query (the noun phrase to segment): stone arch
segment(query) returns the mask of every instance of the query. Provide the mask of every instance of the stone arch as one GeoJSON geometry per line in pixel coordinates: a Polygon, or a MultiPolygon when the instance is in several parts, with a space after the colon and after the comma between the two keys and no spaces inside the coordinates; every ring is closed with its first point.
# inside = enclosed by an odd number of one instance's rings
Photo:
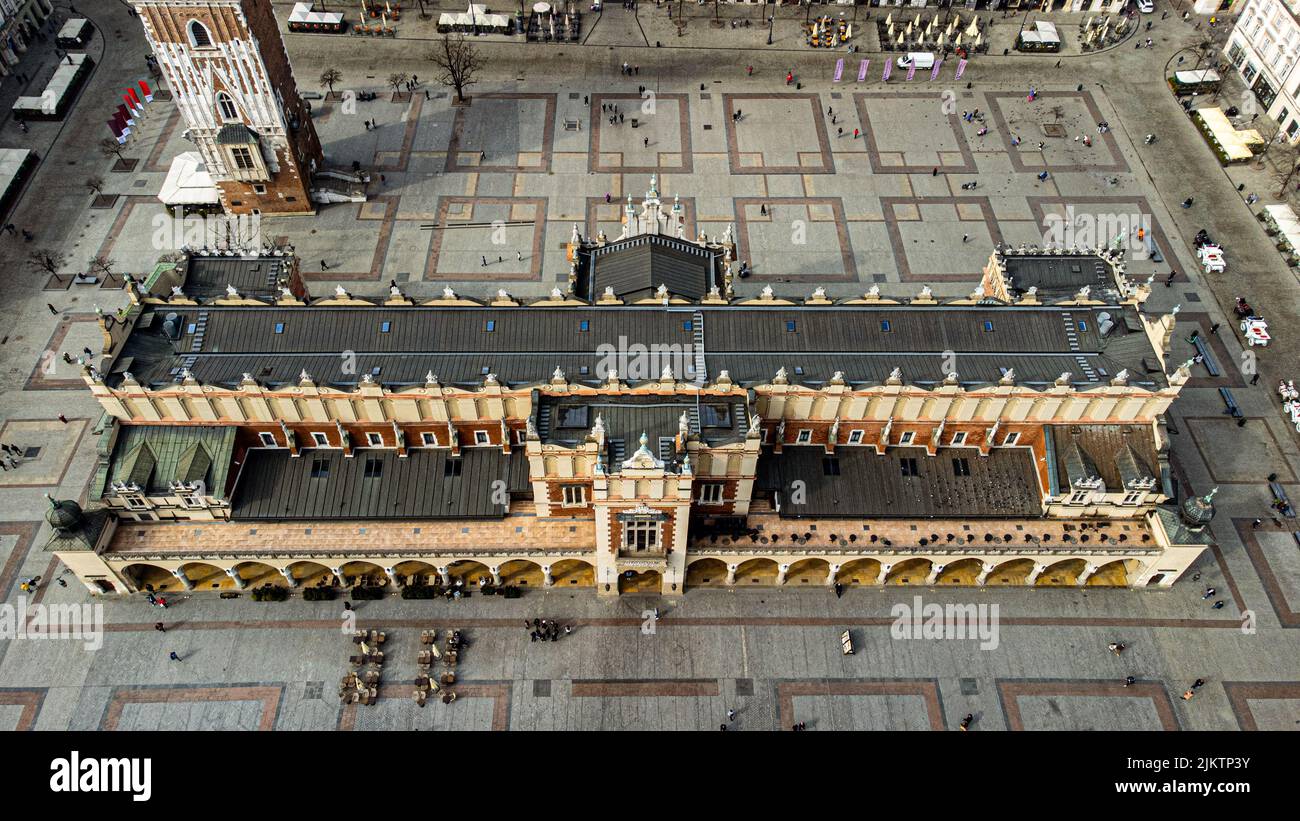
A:
{"type": "Polygon", "coordinates": [[[1079,575],[1086,569],[1086,562],[1082,559],[1066,559],[1048,565],[1036,582],[1036,586],[1077,586],[1079,575]]]}
{"type": "Polygon", "coordinates": [[[642,571],[625,571],[619,574],[618,583],[619,594],[656,593],[662,592],[662,577],[658,570],[649,569],[642,571]]]}
{"type": "Polygon", "coordinates": [[[539,588],[544,587],[544,574],[540,565],[533,561],[520,559],[505,562],[497,569],[503,585],[512,585],[534,587],[539,588]]]}
{"type": "Polygon", "coordinates": [[[837,572],[836,581],[847,586],[876,584],[879,579],[881,564],[876,558],[858,558],[845,563],[837,572]]]}
{"type": "Polygon", "coordinates": [[[300,560],[288,564],[286,568],[299,586],[305,586],[332,585],[334,577],[332,571],[327,565],[315,560],[300,560]]]}
{"type": "Polygon", "coordinates": [[[344,563],[341,568],[343,576],[342,583],[347,587],[362,585],[363,582],[372,586],[381,586],[387,583],[387,577],[383,567],[373,562],[361,560],[355,560],[344,563]]]}
{"type": "Polygon", "coordinates": [[[883,584],[912,585],[923,585],[931,570],[933,564],[929,559],[921,558],[909,558],[899,562],[890,569],[888,577],[883,580],[883,584]]]}
{"type": "Polygon", "coordinates": [[[195,590],[207,589],[207,590],[233,587],[233,584],[222,568],[207,562],[194,561],[181,564],[180,569],[191,582],[195,590]]]}
{"type": "Polygon", "coordinates": [[[696,587],[721,587],[726,586],[728,571],[727,565],[723,560],[713,557],[706,557],[694,560],[687,566],[685,584],[687,588],[696,587]]]}
{"type": "Polygon", "coordinates": [[[404,584],[410,586],[438,584],[439,575],[436,567],[427,561],[412,559],[399,562],[392,567],[395,572],[402,579],[404,584]]]}
{"type": "Polygon", "coordinates": [[[808,586],[823,585],[827,583],[830,573],[830,567],[829,562],[821,558],[812,557],[798,560],[792,563],[787,571],[785,585],[806,585],[808,586]]]}
{"type": "Polygon", "coordinates": [[[481,579],[486,578],[490,584],[492,577],[491,571],[485,564],[472,560],[459,560],[448,564],[446,572],[448,584],[452,584],[458,581],[463,581],[465,586],[478,586],[481,579]]]}
{"type": "Polygon", "coordinates": [[[936,585],[953,586],[977,586],[985,565],[980,559],[972,558],[965,558],[946,563],[936,579],[936,585]]]}
{"type": "Polygon", "coordinates": [[[183,590],[183,586],[174,576],[170,570],[145,562],[135,562],[122,568],[120,574],[135,589],[139,591],[147,590],[147,584],[157,591],[167,592],[183,590]]]}
{"type": "Polygon", "coordinates": [[[1002,586],[1023,586],[1034,570],[1035,563],[1033,559],[1020,558],[1001,562],[992,569],[985,580],[985,585],[1002,586]]]}
{"type": "Polygon", "coordinates": [[[279,586],[289,586],[287,581],[277,568],[259,561],[244,561],[236,564],[234,569],[248,587],[253,588],[268,584],[279,586]]]}
{"type": "Polygon", "coordinates": [[[595,567],[587,562],[574,559],[564,559],[551,564],[552,586],[576,586],[589,587],[595,584],[595,567]]]}
{"type": "Polygon", "coordinates": [[[753,558],[740,563],[737,568],[734,581],[737,586],[762,585],[775,585],[779,570],[777,562],[769,558],[753,558]]]}
{"type": "Polygon", "coordinates": [[[1143,563],[1135,559],[1118,559],[1100,565],[1086,581],[1086,586],[1113,587],[1126,587],[1131,585],[1141,574],[1144,567],[1143,563]]]}

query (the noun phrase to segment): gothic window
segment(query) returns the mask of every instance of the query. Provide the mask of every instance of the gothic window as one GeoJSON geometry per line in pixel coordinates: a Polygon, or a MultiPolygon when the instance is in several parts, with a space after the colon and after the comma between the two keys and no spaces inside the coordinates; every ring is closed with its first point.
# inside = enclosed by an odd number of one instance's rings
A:
{"type": "Polygon", "coordinates": [[[654,521],[630,521],[624,525],[624,548],[633,551],[657,550],[658,546],[659,523],[654,521]]]}
{"type": "Polygon", "coordinates": [[[217,102],[220,115],[223,120],[230,121],[239,119],[239,112],[233,100],[229,94],[223,91],[217,93],[217,102]]]}
{"type": "Polygon", "coordinates": [[[189,36],[192,45],[197,48],[211,47],[212,43],[209,31],[203,24],[197,21],[191,21],[188,27],[189,36]]]}

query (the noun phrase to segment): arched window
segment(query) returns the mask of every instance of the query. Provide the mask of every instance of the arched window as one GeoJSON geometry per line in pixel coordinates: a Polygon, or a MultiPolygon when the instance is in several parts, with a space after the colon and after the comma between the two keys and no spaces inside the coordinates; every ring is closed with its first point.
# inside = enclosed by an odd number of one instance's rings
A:
{"type": "Polygon", "coordinates": [[[210,47],[212,43],[209,31],[203,24],[197,21],[190,21],[188,28],[191,44],[196,47],[210,47]]]}
{"type": "Polygon", "coordinates": [[[219,111],[221,118],[228,121],[239,119],[239,112],[233,100],[229,94],[223,91],[218,93],[216,98],[219,111]]]}

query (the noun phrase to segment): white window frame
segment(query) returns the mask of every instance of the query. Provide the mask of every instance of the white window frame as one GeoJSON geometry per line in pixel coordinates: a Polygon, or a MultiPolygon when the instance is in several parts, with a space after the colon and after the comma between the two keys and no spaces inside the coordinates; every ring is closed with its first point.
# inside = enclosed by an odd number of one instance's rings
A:
{"type": "Polygon", "coordinates": [[[579,484],[565,484],[561,486],[562,494],[562,506],[567,508],[576,507],[584,507],[588,504],[586,495],[587,486],[579,484]]]}
{"type": "Polygon", "coordinates": [[[328,435],[323,432],[312,432],[311,435],[313,442],[316,447],[329,447],[328,435]]]}
{"type": "Polygon", "coordinates": [[[432,432],[421,432],[421,444],[425,447],[436,447],[437,445],[436,435],[432,432]]]}
{"type": "Polygon", "coordinates": [[[273,433],[267,432],[259,432],[259,439],[263,447],[268,447],[275,448],[280,446],[273,433]]]}
{"type": "Polygon", "coordinates": [[[950,445],[955,447],[965,445],[968,435],[966,431],[956,431],[953,435],[950,445]]]}
{"type": "Polygon", "coordinates": [[[211,32],[206,25],[197,20],[191,20],[186,29],[187,37],[191,46],[195,48],[215,48],[212,38],[211,32]],[[195,29],[203,30],[204,38],[208,41],[201,45],[195,35],[195,29]]]}
{"type": "Polygon", "coordinates": [[[1091,489],[1074,490],[1066,499],[1065,504],[1070,505],[1085,505],[1089,503],[1093,492],[1091,489]]]}
{"type": "Polygon", "coordinates": [[[223,122],[237,122],[241,120],[238,106],[231,95],[225,91],[218,91],[216,97],[218,113],[223,122]]]}
{"type": "Polygon", "coordinates": [[[659,551],[660,547],[661,523],[656,521],[630,521],[624,523],[623,532],[623,550],[635,552],[659,551]],[[641,534],[646,538],[637,538],[641,534]]]}
{"type": "Polygon", "coordinates": [[[201,496],[195,493],[183,493],[178,495],[181,507],[188,509],[202,509],[207,506],[203,501],[201,496]]]}
{"type": "Polygon", "coordinates": [[[915,440],[915,431],[905,431],[901,433],[898,446],[909,446],[913,444],[915,440]]]}
{"type": "Polygon", "coordinates": [[[1136,506],[1141,504],[1147,494],[1147,490],[1130,490],[1124,496],[1120,504],[1127,506],[1136,506]]]}
{"type": "Polygon", "coordinates": [[[811,444],[812,440],[812,429],[800,429],[797,433],[795,444],[801,445],[806,444],[811,444]]]}
{"type": "Polygon", "coordinates": [[[1019,440],[1020,434],[1021,433],[1012,431],[1007,434],[1003,442],[1003,446],[1016,446],[1019,440]]]}
{"type": "Polygon", "coordinates": [[[721,482],[707,482],[699,484],[699,494],[697,500],[698,503],[704,505],[720,505],[724,503],[725,499],[725,483],[721,482]]]}
{"type": "Polygon", "coordinates": [[[373,432],[369,432],[366,434],[367,438],[367,444],[371,447],[383,447],[384,445],[382,433],[373,432]]]}
{"type": "Polygon", "coordinates": [[[865,435],[865,431],[861,429],[855,429],[850,431],[847,441],[847,444],[852,445],[858,445],[862,444],[865,435]]]}
{"type": "Polygon", "coordinates": [[[151,506],[142,493],[124,493],[121,497],[126,508],[133,511],[145,511],[149,510],[151,506]]]}
{"type": "Polygon", "coordinates": [[[484,430],[474,430],[474,442],[475,446],[487,446],[491,445],[490,437],[488,432],[484,430]]]}

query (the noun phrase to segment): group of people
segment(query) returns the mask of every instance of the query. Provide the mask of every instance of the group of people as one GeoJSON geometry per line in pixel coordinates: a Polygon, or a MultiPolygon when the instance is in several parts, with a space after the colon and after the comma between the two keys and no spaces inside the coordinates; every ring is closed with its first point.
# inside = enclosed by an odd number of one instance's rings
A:
{"type": "Polygon", "coordinates": [[[611,103],[602,104],[602,113],[609,115],[608,120],[611,125],[616,125],[621,124],[624,120],[624,116],[619,106],[611,103]]]}
{"type": "Polygon", "coordinates": [[[560,634],[571,635],[574,628],[570,625],[561,626],[557,621],[537,618],[530,620],[525,620],[525,628],[530,631],[530,638],[531,642],[544,641],[557,641],[560,634]]]}
{"type": "Polygon", "coordinates": [[[24,458],[24,453],[23,449],[17,447],[6,443],[0,443],[0,451],[4,451],[0,457],[0,468],[6,472],[11,469],[16,469],[21,464],[20,460],[24,458]]]}

